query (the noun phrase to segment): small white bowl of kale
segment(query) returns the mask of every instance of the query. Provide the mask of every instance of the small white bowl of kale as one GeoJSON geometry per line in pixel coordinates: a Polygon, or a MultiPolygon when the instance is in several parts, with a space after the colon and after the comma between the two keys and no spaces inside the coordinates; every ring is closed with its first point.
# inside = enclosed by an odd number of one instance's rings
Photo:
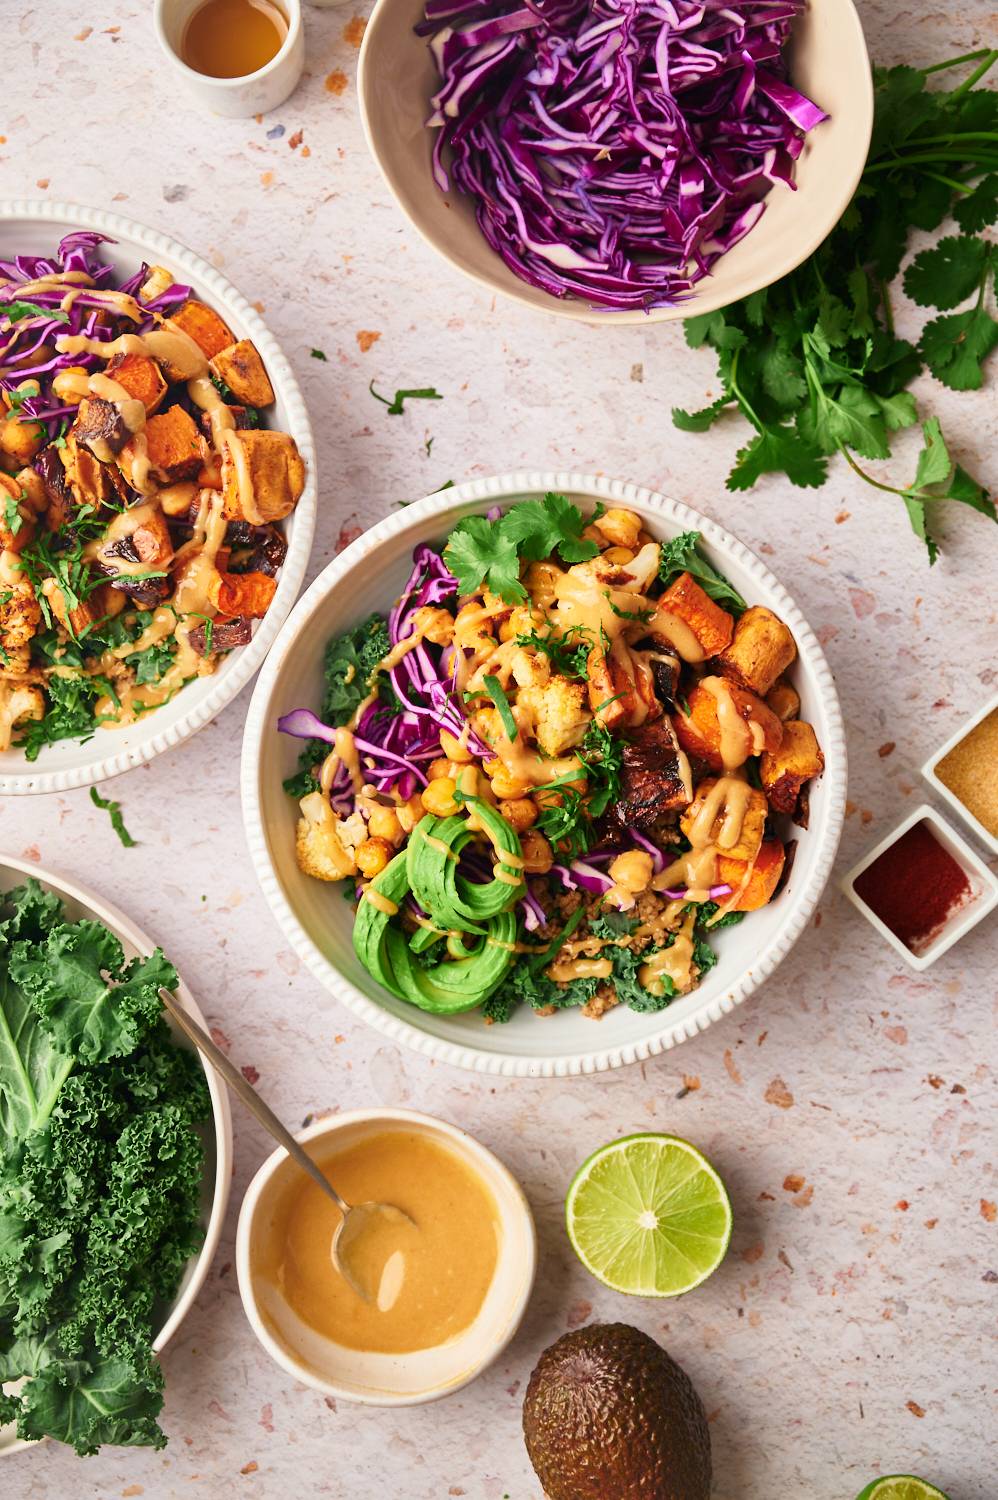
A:
{"type": "Polygon", "coordinates": [[[163,1015],[159,987],[174,989],[195,1017],[204,1021],[169,961],[120,912],[53,876],[5,857],[0,862],[0,1282],[0,1457],[48,1437],[66,1443],[85,1456],[106,1445],[163,1447],[167,1439],[159,1423],[164,1383],[158,1355],[180,1325],[205,1279],[221,1232],[231,1175],[231,1128],[225,1092],[163,1015]]]}

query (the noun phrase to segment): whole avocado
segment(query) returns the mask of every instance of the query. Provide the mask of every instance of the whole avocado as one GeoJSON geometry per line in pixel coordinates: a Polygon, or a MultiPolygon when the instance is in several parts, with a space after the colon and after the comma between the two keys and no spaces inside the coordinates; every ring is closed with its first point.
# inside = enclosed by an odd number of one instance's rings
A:
{"type": "Polygon", "coordinates": [[[649,1336],[628,1324],[597,1324],[566,1334],[543,1353],[531,1376],[524,1399],[523,1422],[527,1452],[549,1500],[709,1500],[711,1481],[710,1437],[704,1407],[685,1371],[649,1336]]]}

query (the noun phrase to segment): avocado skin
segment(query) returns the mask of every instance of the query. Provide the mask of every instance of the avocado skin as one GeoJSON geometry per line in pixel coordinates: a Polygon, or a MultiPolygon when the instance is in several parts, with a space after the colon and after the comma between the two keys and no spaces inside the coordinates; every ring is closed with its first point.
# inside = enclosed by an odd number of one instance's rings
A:
{"type": "Polygon", "coordinates": [[[531,1376],[524,1399],[523,1424],[527,1452],[549,1500],[709,1500],[711,1485],[710,1435],[702,1402],[686,1373],[651,1337],[626,1324],[596,1324],[564,1335],[543,1353],[531,1376]]]}

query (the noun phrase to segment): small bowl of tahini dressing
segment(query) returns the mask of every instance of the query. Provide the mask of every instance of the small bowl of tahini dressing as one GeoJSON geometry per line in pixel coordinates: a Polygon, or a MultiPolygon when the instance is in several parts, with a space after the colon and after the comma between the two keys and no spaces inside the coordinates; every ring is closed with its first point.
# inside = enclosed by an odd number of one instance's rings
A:
{"type": "Polygon", "coordinates": [[[382,1110],[341,1113],[308,1127],[296,1136],[350,1204],[377,1201],[398,1205],[412,1222],[386,1223],[363,1243],[363,1283],[373,1289],[370,1299],[361,1299],[334,1267],[329,1249],[339,1216],[336,1207],[281,1149],[268,1158],[251,1182],[240,1210],[236,1252],[239,1289],[250,1325],[271,1357],[296,1379],[332,1397],[365,1404],[391,1406],[427,1403],[460,1389],[485,1369],[511,1341],[527,1306],[536,1268],[536,1236],[530,1208],[519,1184],[502,1163],[474,1138],[444,1121],[412,1111],[382,1110]]]}

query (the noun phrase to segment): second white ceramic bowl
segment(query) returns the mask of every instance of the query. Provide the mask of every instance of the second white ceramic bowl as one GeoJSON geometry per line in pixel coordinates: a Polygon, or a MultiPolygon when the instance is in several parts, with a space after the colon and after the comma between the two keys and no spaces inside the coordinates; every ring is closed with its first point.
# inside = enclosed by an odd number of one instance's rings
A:
{"type": "Polygon", "coordinates": [[[254,1272],[254,1254],[263,1237],[267,1236],[275,1207],[288,1182],[300,1170],[281,1148],[263,1163],[246,1192],[238,1221],[236,1255],[239,1289],[250,1325],[271,1357],[293,1377],[329,1396],[367,1405],[400,1406],[424,1404],[454,1393],[478,1376],[508,1345],[523,1318],[534,1282],[537,1248],[532,1212],[521,1188],[507,1168],[474,1137],[443,1120],[406,1109],[354,1110],[315,1123],[295,1136],[321,1160],[321,1153],[347,1148],[366,1136],[392,1130],[425,1132],[440,1146],[458,1156],[487,1186],[497,1206],[500,1245],[495,1273],[479,1314],[467,1330],[439,1348],[402,1355],[367,1353],[329,1342],[305,1329],[277,1291],[254,1272]]]}
{"type": "Polygon", "coordinates": [[[582,299],[557,298],[517,277],[488,245],[476,222],[474,201],[458,191],[440,192],[431,175],[434,134],[425,124],[439,80],[426,41],[412,31],[424,12],[424,0],[378,0],[366,29],[359,60],[358,95],[367,143],[390,191],[416,230],[452,266],[491,290],[540,311],[593,324],[636,324],[683,319],[728,305],[789,273],[817,248],[838,221],[852,197],[867,159],[873,124],[873,79],[862,28],[853,0],[811,0],[797,24],[790,48],[791,81],[830,116],[808,136],[795,173],[796,192],[777,185],[768,196],[765,213],[752,231],[717,262],[712,272],[682,304],[643,311],[612,312],[594,309],[582,299]]]}
{"type": "Polygon", "coordinates": [[[89,740],[63,740],[44,748],[36,761],[30,763],[16,746],[0,752],[0,795],[61,792],[115,776],[183,742],[209,722],[234,699],[259,667],[297,596],[309,558],[315,524],[317,492],[315,447],[304,400],[287,358],[255,309],[216,269],[167,235],[115,214],[71,204],[32,201],[0,201],[0,244],[4,257],[19,254],[51,255],[63,235],[75,230],[94,230],[109,236],[116,242],[102,247],[103,255],[127,278],[144,262],[163,264],[197,296],[217,309],[237,338],[253,339],[267,369],[277,398],[266,423],[293,435],[306,465],[305,489],[295,510],[282,527],[289,547],[270,609],[257,624],[251,642],[230,652],[213,675],[192,681],[164,705],[124,728],[100,727],[89,740]]]}
{"type": "Polygon", "coordinates": [[[805,928],[829,876],[841,831],[846,787],[846,751],[837,693],[821,648],[796,602],[754,554],[717,524],[678,502],[630,483],[563,472],[535,472],[473,480],[403,508],[367,531],[328,565],[297,604],[261,672],[246,722],[241,774],[244,821],[252,859],[267,900],[287,940],[331,994],[391,1038],[439,1060],[482,1071],[517,1076],[552,1076],[597,1071],[644,1059],[695,1035],[739,1004],[776,968],[805,928]],[[597,502],[636,510],[650,534],[663,539],[693,529],[700,531],[706,554],[750,603],[768,605],[792,630],[800,654],[791,674],[802,700],[802,717],[813,724],[826,758],[825,773],[812,790],[809,829],[793,831],[798,846],[790,878],[778,900],[715,938],[720,961],[696,990],[657,1014],[641,1015],[621,1005],[596,1022],[570,1010],[542,1020],[523,1006],[508,1024],[486,1026],[477,1012],[450,1017],[429,1014],[386,993],[362,967],[352,948],[353,908],[342,896],[342,887],[313,879],[300,872],[295,857],[296,802],[283,792],[281,782],[295,770],[301,743],[276,731],[277,717],[301,706],[317,709],[322,698],[322,653],[329,638],[357,624],[374,609],[388,610],[410,573],[412,549],[419,542],[441,543],[460,517],[551,490],[564,493],[590,511],[597,502]]]}
{"type": "MultiPolygon", "coordinates": [[[[205,1064],[205,1074],[211,1102],[212,1121],[203,1128],[205,1164],[201,1193],[201,1211],[205,1235],[199,1253],[188,1262],[183,1278],[152,1345],[154,1353],[161,1353],[189,1312],[207,1276],[219,1242],[229,1196],[233,1157],[232,1129],[228,1093],[212,1069],[205,1064]]],[[[31,876],[63,900],[69,920],[87,919],[102,922],[120,939],[127,958],[150,955],[157,945],[120,910],[94,892],[23,861],[0,853],[0,893],[7,892],[31,876]]],[[[16,1438],[13,1427],[0,1428],[0,1457],[35,1445],[16,1438]]],[[[176,992],[187,1010],[203,1028],[208,1024],[186,985],[181,981],[176,992]]],[[[191,1044],[172,1020],[168,1021],[178,1045],[189,1049],[191,1044]]]]}

